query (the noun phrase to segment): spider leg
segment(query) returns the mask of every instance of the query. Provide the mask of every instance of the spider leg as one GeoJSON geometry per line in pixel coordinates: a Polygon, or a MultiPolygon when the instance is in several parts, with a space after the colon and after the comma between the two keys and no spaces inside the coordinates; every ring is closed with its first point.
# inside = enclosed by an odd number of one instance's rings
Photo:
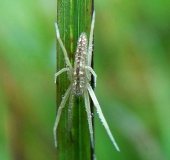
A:
{"type": "Polygon", "coordinates": [[[71,89],[71,85],[70,85],[65,94],[60,105],[58,109],[56,118],[53,130],[54,136],[55,147],[57,147],[57,141],[56,132],[60,118],[61,112],[63,108],[64,108],[67,101],[69,97],[71,89]]]}
{"type": "Polygon", "coordinates": [[[69,71],[69,68],[64,68],[62,69],[56,73],[55,73],[54,78],[54,82],[55,84],[57,80],[57,76],[66,71],[69,71]]]}
{"type": "MultiPolygon", "coordinates": [[[[97,76],[97,75],[93,69],[89,66],[85,66],[86,69],[91,72],[94,78],[94,85],[96,88],[97,76]]],[[[90,77],[88,73],[89,72],[86,73],[89,79],[90,79],[90,77]]]]}
{"type": "Polygon", "coordinates": [[[61,47],[63,51],[65,60],[67,65],[71,70],[72,68],[70,61],[68,57],[67,52],[62,41],[60,37],[60,35],[57,23],[55,23],[56,32],[56,36],[61,47]]]}
{"type": "Polygon", "coordinates": [[[96,106],[97,112],[99,115],[99,117],[103,123],[104,126],[109,136],[117,151],[121,151],[120,150],[114,138],[113,137],[108,125],[105,119],[99,104],[94,92],[90,85],[91,84],[87,84],[87,87],[90,95],[95,106],[96,106]]]}
{"type": "Polygon", "coordinates": [[[71,94],[69,100],[68,113],[68,131],[70,132],[71,131],[72,119],[72,113],[74,98],[74,94],[71,94]]]}
{"type": "Polygon", "coordinates": [[[88,122],[90,135],[92,148],[94,148],[94,143],[93,134],[92,119],[90,118],[92,118],[91,114],[90,105],[89,96],[87,90],[86,90],[84,94],[85,106],[86,109],[88,122]]]}
{"type": "Polygon", "coordinates": [[[90,34],[89,39],[88,53],[88,66],[91,66],[92,52],[93,46],[92,48],[93,44],[92,45],[93,41],[93,35],[94,29],[95,15],[95,11],[93,11],[92,19],[91,26],[90,34]]]}

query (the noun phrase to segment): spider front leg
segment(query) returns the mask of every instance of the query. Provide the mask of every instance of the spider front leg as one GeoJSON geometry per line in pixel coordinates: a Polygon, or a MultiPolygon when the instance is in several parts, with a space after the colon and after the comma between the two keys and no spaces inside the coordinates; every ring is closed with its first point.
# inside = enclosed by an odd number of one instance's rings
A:
{"type": "Polygon", "coordinates": [[[88,53],[88,66],[91,66],[92,53],[93,45],[93,36],[94,30],[95,16],[95,11],[93,11],[92,19],[91,26],[90,34],[89,39],[88,53]]]}
{"type": "Polygon", "coordinates": [[[71,85],[70,85],[65,94],[59,107],[57,113],[55,122],[53,130],[54,136],[55,147],[57,147],[57,138],[56,135],[57,137],[56,132],[60,118],[61,113],[63,108],[64,108],[67,101],[69,97],[71,89],[71,85]]]}
{"type": "Polygon", "coordinates": [[[87,90],[88,88],[89,93],[94,104],[96,106],[97,112],[99,115],[99,117],[103,123],[104,126],[109,136],[117,151],[121,151],[120,150],[114,138],[113,137],[108,125],[105,119],[99,104],[94,92],[92,88],[88,82],[87,86],[87,90]]]}
{"type": "Polygon", "coordinates": [[[64,57],[67,65],[70,69],[71,71],[72,69],[72,68],[68,55],[63,43],[60,37],[60,35],[57,23],[55,23],[56,32],[56,36],[59,43],[63,51],[64,57]]]}

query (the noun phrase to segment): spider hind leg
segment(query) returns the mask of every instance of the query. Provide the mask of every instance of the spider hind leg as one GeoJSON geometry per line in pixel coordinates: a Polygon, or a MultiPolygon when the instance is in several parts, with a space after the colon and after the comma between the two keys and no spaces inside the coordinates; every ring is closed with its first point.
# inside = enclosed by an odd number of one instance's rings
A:
{"type": "Polygon", "coordinates": [[[106,121],[103,114],[97,99],[94,92],[91,87],[89,83],[87,86],[87,87],[90,95],[95,107],[96,107],[97,111],[98,115],[99,113],[99,118],[100,118],[106,130],[106,131],[108,134],[111,140],[117,151],[121,151],[120,150],[112,134],[106,121]]]}
{"type": "Polygon", "coordinates": [[[94,148],[94,142],[93,133],[92,118],[90,106],[89,95],[88,96],[88,91],[85,91],[84,96],[85,106],[87,114],[88,126],[89,124],[89,130],[91,142],[92,148],[94,148]]]}
{"type": "Polygon", "coordinates": [[[71,85],[70,85],[65,94],[59,107],[57,113],[55,122],[53,130],[54,135],[54,139],[55,147],[57,147],[57,138],[56,135],[57,137],[56,133],[57,129],[61,114],[63,108],[64,108],[67,101],[69,97],[71,89],[71,85]]]}

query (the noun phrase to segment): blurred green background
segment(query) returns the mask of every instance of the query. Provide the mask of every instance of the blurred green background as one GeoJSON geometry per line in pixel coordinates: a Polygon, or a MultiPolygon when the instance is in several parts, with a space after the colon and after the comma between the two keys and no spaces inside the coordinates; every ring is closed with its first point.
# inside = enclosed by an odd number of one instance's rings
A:
{"type": "MultiPolygon", "coordinates": [[[[169,9],[170,1],[166,0],[146,1],[120,0],[99,1],[95,0],[96,17],[95,28],[95,70],[98,76],[95,92],[111,130],[121,150],[121,153],[116,152],[96,113],[95,117],[95,129],[96,153],[98,160],[166,160],[170,159],[170,55],[170,15],[169,9]]],[[[45,160],[49,159],[51,160],[55,159],[55,152],[52,129],[54,124],[56,108],[55,105],[55,94],[54,73],[56,72],[55,51],[55,34],[54,23],[56,20],[56,2],[52,0],[47,1],[43,0],[32,1],[10,0],[1,0],[0,5],[0,159],[5,160],[33,160],[38,159],[45,160]]]]}

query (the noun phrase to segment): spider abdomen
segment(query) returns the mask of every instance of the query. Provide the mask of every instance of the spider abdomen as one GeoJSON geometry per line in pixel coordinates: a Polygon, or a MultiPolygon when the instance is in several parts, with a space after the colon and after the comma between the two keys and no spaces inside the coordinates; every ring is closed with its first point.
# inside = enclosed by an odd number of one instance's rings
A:
{"type": "Polygon", "coordinates": [[[74,94],[78,95],[82,95],[84,93],[84,89],[86,84],[87,77],[86,79],[85,67],[87,64],[87,43],[88,43],[86,34],[83,32],[80,36],[77,43],[77,50],[76,50],[74,66],[73,77],[72,85],[74,94]]]}

